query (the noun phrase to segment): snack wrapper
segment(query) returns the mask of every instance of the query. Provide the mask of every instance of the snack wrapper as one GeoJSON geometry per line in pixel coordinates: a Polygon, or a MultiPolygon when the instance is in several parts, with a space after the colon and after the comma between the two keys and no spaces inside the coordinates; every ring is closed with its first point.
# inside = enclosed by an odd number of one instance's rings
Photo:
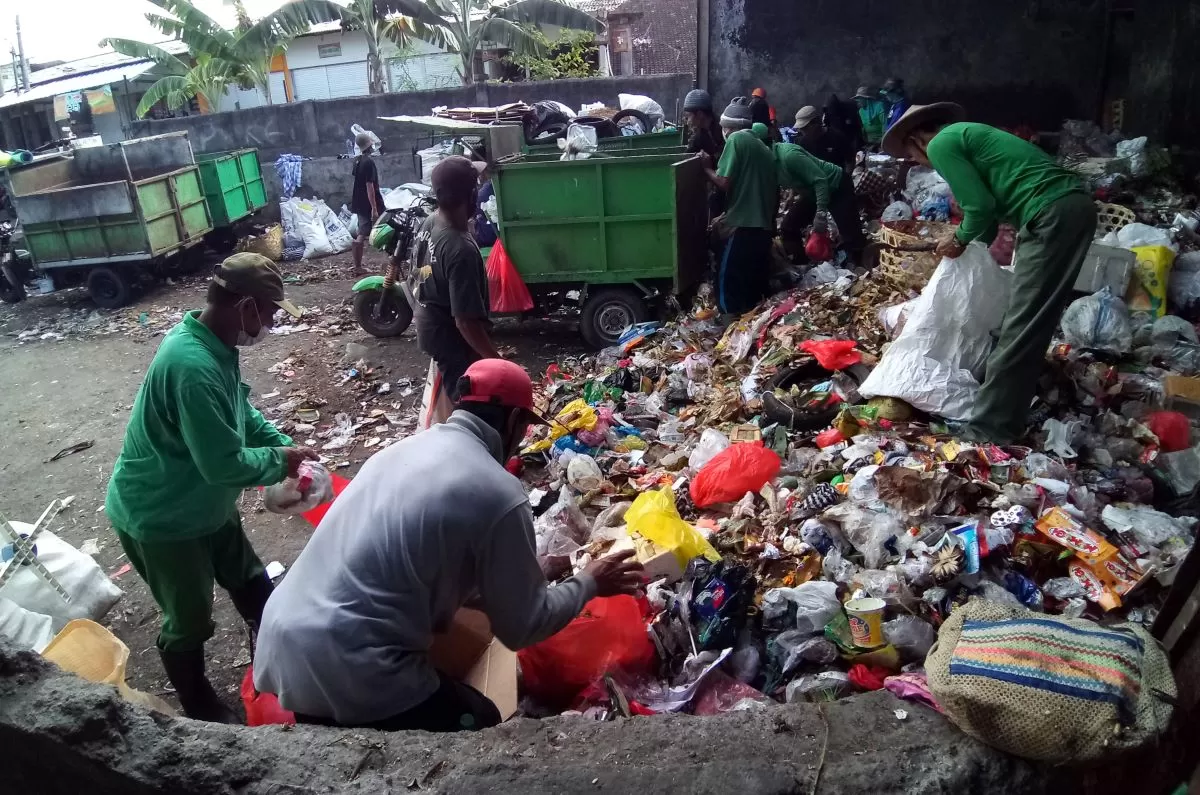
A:
{"type": "Polygon", "coordinates": [[[1089,565],[1097,565],[1119,553],[1117,548],[1095,532],[1076,520],[1059,507],[1055,507],[1043,514],[1034,525],[1039,532],[1054,542],[1075,552],[1080,559],[1089,565]]]}

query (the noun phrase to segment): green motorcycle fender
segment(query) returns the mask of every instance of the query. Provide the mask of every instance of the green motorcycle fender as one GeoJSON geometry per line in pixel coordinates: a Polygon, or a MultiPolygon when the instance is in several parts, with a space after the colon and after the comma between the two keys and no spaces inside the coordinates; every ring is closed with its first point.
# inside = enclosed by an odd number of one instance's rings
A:
{"type": "MultiPolygon", "coordinates": [[[[352,292],[360,292],[378,290],[382,289],[385,280],[382,275],[372,275],[361,279],[353,285],[352,292]]],[[[392,289],[400,295],[403,294],[398,283],[393,285],[392,289]]]]}

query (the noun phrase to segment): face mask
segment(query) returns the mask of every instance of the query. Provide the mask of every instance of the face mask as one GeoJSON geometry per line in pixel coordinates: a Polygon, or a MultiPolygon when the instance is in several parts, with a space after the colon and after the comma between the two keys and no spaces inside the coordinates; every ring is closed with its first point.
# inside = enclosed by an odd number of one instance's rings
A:
{"type": "MultiPolygon", "coordinates": [[[[239,331],[236,346],[241,347],[250,347],[266,339],[269,333],[268,327],[260,322],[260,329],[256,334],[252,335],[245,330],[243,316],[242,323],[243,328],[239,331]]],[[[252,298],[248,299],[252,306],[257,307],[252,298]]]]}

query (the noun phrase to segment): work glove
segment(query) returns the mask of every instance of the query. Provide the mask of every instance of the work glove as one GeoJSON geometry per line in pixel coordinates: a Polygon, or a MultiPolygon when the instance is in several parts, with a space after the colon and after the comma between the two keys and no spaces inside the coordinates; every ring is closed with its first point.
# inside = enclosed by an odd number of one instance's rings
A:
{"type": "Polygon", "coordinates": [[[813,233],[824,234],[828,232],[829,226],[831,219],[827,211],[821,210],[816,212],[812,228],[813,233]]]}

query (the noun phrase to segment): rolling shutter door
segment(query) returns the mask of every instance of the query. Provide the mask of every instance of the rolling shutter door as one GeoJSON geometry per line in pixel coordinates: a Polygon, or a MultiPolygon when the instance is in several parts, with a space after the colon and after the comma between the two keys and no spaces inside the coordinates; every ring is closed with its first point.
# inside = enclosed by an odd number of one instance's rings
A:
{"type": "Polygon", "coordinates": [[[361,96],[369,94],[368,70],[366,61],[359,61],[350,63],[327,65],[324,69],[326,73],[328,82],[328,98],[334,98],[361,96]]]}
{"type": "Polygon", "coordinates": [[[328,81],[325,73],[326,67],[322,66],[292,70],[292,79],[296,101],[324,99],[330,99],[328,81]]]}

